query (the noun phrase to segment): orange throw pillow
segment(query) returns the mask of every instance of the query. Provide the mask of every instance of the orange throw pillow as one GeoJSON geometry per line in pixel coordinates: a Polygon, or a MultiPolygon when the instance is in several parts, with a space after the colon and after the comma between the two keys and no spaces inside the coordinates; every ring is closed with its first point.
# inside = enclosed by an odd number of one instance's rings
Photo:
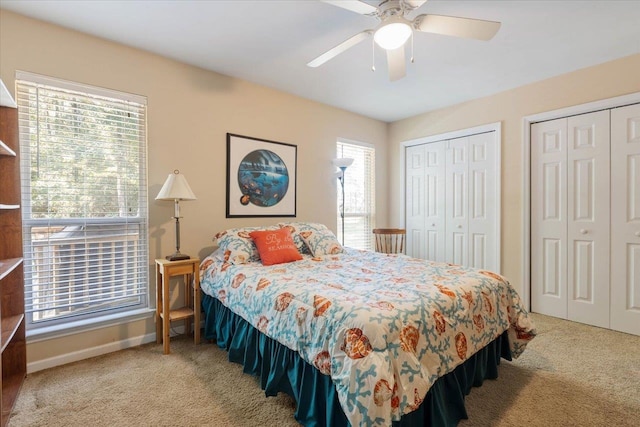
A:
{"type": "Polygon", "coordinates": [[[303,259],[293,240],[290,230],[286,228],[281,228],[277,230],[272,230],[254,231],[249,234],[253,240],[258,250],[261,261],[263,265],[271,265],[291,262],[303,259]]]}

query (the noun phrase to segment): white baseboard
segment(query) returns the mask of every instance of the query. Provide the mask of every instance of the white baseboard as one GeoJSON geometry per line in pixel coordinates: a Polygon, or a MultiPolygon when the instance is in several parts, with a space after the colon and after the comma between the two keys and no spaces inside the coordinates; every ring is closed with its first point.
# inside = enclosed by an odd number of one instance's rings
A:
{"type": "MultiPolygon", "coordinates": [[[[72,352],[33,362],[27,364],[27,374],[86,359],[121,350],[157,341],[156,340],[156,333],[154,332],[141,336],[128,338],[120,341],[105,344],[72,352]]],[[[171,331],[177,334],[184,334],[184,325],[171,327],[171,331]]],[[[201,329],[204,325],[204,321],[201,321],[201,329]]]]}
{"type": "Polygon", "coordinates": [[[27,374],[54,367],[86,359],[129,348],[156,341],[156,333],[151,333],[145,335],[126,339],[76,351],[33,362],[27,364],[27,374]]]}

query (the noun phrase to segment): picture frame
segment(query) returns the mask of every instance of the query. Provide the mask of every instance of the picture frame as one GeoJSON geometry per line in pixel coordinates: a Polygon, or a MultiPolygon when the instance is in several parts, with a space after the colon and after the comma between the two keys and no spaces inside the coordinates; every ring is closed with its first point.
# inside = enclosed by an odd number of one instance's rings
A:
{"type": "Polygon", "coordinates": [[[297,168],[297,145],[290,144],[235,134],[227,133],[227,165],[226,188],[226,218],[275,217],[296,217],[297,168]]]}

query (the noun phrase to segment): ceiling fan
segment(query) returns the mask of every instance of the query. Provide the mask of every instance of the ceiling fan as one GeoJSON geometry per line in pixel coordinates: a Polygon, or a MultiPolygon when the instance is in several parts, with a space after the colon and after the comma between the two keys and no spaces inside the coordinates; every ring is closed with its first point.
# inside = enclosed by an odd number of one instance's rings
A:
{"type": "Polygon", "coordinates": [[[390,81],[398,80],[406,75],[405,52],[405,45],[408,39],[413,36],[413,30],[423,32],[483,40],[489,40],[496,34],[500,27],[500,22],[468,18],[439,15],[423,14],[417,16],[411,20],[407,19],[406,15],[424,4],[428,0],[384,0],[377,7],[358,0],[319,0],[353,12],[377,18],[380,22],[376,28],[363,31],[355,35],[319,56],[307,64],[310,67],[318,67],[348,49],[373,36],[375,44],[386,50],[390,81]]]}

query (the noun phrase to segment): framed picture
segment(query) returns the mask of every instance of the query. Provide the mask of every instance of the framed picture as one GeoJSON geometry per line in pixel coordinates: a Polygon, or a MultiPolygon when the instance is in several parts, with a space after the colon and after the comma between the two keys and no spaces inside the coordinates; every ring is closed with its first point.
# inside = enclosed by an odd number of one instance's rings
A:
{"type": "Polygon", "coordinates": [[[255,217],[296,217],[296,209],[297,145],[288,144],[227,133],[227,171],[226,218],[255,217]]]}

